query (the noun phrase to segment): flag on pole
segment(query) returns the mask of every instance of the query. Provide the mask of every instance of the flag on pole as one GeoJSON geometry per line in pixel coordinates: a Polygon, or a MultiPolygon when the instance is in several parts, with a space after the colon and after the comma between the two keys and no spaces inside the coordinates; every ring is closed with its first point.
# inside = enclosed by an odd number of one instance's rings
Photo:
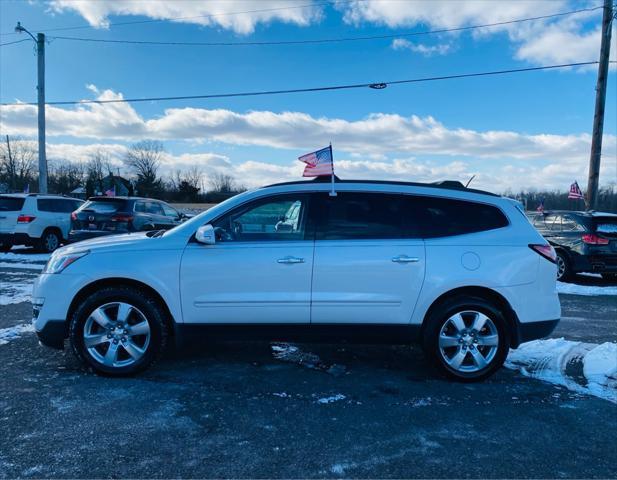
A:
{"type": "Polygon", "coordinates": [[[570,187],[570,190],[568,195],[568,199],[583,199],[584,201],[584,197],[582,192],[576,180],[570,187]]]}
{"type": "Polygon", "coordinates": [[[334,175],[332,149],[331,145],[320,150],[306,154],[298,158],[298,159],[306,164],[303,174],[304,177],[312,177],[334,175]]]}
{"type": "Polygon", "coordinates": [[[115,185],[111,188],[105,191],[105,196],[111,197],[115,197],[116,196],[115,191],[115,185]]]}
{"type": "Polygon", "coordinates": [[[536,210],[541,213],[543,213],[545,208],[544,206],[545,200],[546,199],[542,198],[536,210]]]}

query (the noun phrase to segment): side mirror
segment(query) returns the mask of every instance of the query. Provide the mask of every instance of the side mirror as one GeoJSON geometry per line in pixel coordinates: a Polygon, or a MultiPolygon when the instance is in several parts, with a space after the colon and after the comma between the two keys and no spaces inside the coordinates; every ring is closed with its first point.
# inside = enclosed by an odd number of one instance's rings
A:
{"type": "Polygon", "coordinates": [[[216,242],[215,236],[215,232],[213,226],[209,224],[205,224],[207,225],[200,226],[197,230],[195,234],[195,238],[197,242],[208,245],[214,245],[216,242]]]}

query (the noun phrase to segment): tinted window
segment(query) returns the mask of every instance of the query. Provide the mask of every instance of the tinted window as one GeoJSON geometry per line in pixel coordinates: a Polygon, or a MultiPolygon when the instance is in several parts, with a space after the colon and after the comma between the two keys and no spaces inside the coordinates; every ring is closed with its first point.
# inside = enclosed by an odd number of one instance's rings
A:
{"type": "Polygon", "coordinates": [[[565,214],[562,218],[562,230],[565,232],[572,232],[585,231],[584,227],[577,222],[576,219],[571,217],[565,214]]]}
{"type": "Polygon", "coordinates": [[[119,211],[123,209],[125,205],[125,201],[121,200],[92,200],[94,201],[89,201],[84,204],[81,209],[83,211],[92,211],[98,213],[113,213],[119,211]]]}
{"type": "Polygon", "coordinates": [[[50,212],[60,212],[60,204],[61,200],[55,199],[37,199],[37,207],[39,211],[50,212]]]}
{"type": "Polygon", "coordinates": [[[429,238],[459,235],[490,230],[508,226],[508,221],[504,214],[496,207],[484,204],[466,201],[433,197],[409,197],[408,201],[414,204],[418,202],[424,206],[421,208],[420,225],[423,237],[429,238]]]}
{"type": "Polygon", "coordinates": [[[179,217],[179,213],[174,209],[170,206],[164,203],[161,204],[161,205],[163,209],[165,217],[166,216],[172,218],[177,218],[179,217]]]}
{"type": "Polygon", "coordinates": [[[305,236],[305,230],[307,203],[307,195],[282,195],[252,202],[247,205],[240,207],[213,222],[218,242],[240,241],[284,241],[303,240],[305,236]]]}
{"type": "Polygon", "coordinates": [[[339,192],[337,196],[331,197],[326,194],[317,196],[320,202],[316,210],[316,215],[318,224],[316,238],[320,240],[401,238],[405,236],[405,226],[407,213],[403,195],[354,192],[339,192]]]}
{"type": "Polygon", "coordinates": [[[152,214],[155,215],[164,215],[163,210],[160,203],[156,202],[146,202],[146,213],[152,214]]]}
{"type": "Polygon", "coordinates": [[[134,211],[136,212],[145,213],[146,211],[146,202],[140,201],[139,201],[135,203],[134,211]]]}
{"type": "Polygon", "coordinates": [[[25,199],[25,198],[5,196],[0,196],[0,211],[19,211],[22,209],[25,199]]]}

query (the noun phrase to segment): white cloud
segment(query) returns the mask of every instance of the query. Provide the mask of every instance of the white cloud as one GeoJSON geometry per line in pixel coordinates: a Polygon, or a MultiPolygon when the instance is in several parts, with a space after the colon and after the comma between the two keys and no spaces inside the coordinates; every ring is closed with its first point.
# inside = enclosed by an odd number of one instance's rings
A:
{"type": "MultiPolygon", "coordinates": [[[[579,159],[588,155],[590,139],[589,134],[556,135],[550,134],[526,134],[517,132],[492,130],[484,131],[448,127],[432,117],[405,116],[389,113],[375,113],[357,120],[313,116],[300,112],[282,112],[260,111],[238,112],[224,109],[172,108],[165,110],[162,115],[148,119],[141,117],[129,103],[114,104],[86,104],[71,108],[47,107],[47,133],[49,137],[66,136],[84,139],[131,141],[148,138],[197,142],[222,142],[226,144],[304,150],[332,141],[338,150],[355,157],[383,158],[389,154],[434,155],[499,159],[579,159]]],[[[36,107],[26,105],[4,106],[0,112],[0,127],[5,133],[30,136],[36,135],[36,107]]],[[[98,94],[99,99],[122,98],[121,94],[106,89],[98,94]]],[[[615,136],[607,135],[605,144],[608,154],[615,153],[615,136]]]]}
{"type": "MultiPolygon", "coordinates": [[[[447,29],[502,22],[516,19],[542,16],[586,7],[563,0],[550,1],[540,0],[527,0],[512,2],[500,2],[494,6],[483,0],[467,0],[463,1],[437,0],[426,2],[387,0],[359,0],[346,4],[339,4],[346,21],[353,24],[371,23],[396,28],[420,26],[435,29],[447,29]]],[[[506,34],[515,47],[515,57],[536,64],[567,63],[596,60],[599,54],[600,36],[600,27],[589,29],[589,22],[599,25],[601,18],[601,10],[556,18],[486,28],[472,31],[474,38],[479,39],[498,34],[506,34]]]]}
{"type": "Polygon", "coordinates": [[[451,44],[445,44],[427,45],[419,43],[413,43],[405,39],[398,38],[393,40],[391,47],[395,50],[409,50],[415,53],[418,53],[426,57],[430,57],[436,55],[445,55],[451,51],[451,44]]]}
{"type": "Polygon", "coordinates": [[[261,0],[257,2],[250,0],[182,0],[157,1],[129,0],[51,0],[50,5],[55,12],[72,11],[78,13],[92,26],[106,29],[109,24],[109,16],[117,15],[145,16],[152,19],[168,20],[176,22],[219,27],[241,34],[251,34],[258,23],[266,24],[275,21],[305,26],[321,17],[321,9],[317,6],[313,6],[311,0],[307,0],[296,4],[291,4],[285,0],[261,0]]]}

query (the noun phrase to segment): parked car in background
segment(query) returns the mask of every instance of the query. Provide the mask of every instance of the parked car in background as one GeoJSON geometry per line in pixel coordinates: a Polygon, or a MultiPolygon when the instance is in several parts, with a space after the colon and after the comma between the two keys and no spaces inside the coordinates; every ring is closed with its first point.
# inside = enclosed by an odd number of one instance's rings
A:
{"type": "Polygon", "coordinates": [[[437,185],[397,182],[337,181],[337,196],[329,196],[330,182],[304,181],[273,185],[240,194],[168,231],[118,235],[72,244],[54,253],[35,283],[32,302],[36,330],[42,344],[61,349],[67,337],[77,357],[97,372],[109,375],[129,375],[145,369],[159,357],[168,339],[194,338],[198,332],[231,338],[327,341],[348,340],[402,344],[421,343],[428,358],[440,371],[459,381],[478,381],[500,369],[509,351],[524,342],[547,336],[560,320],[554,251],[510,200],[452,182],[437,185]]]}
{"type": "Polygon", "coordinates": [[[163,201],[152,199],[136,197],[116,197],[99,196],[91,198],[71,214],[71,230],[69,236],[69,242],[75,242],[106,235],[144,231],[164,230],[169,229],[183,222],[188,217],[163,201]]]}
{"type": "Polygon", "coordinates": [[[7,251],[15,245],[33,246],[45,252],[52,252],[68,239],[68,235],[71,227],[71,212],[79,208],[84,202],[78,199],[56,195],[30,194],[1,194],[0,199],[0,250],[7,251]]]}
{"type": "Polygon", "coordinates": [[[544,211],[546,212],[529,214],[530,221],[555,249],[557,254],[558,280],[567,280],[577,273],[590,272],[602,274],[605,279],[617,279],[617,215],[603,212],[557,211],[544,211]]]}

